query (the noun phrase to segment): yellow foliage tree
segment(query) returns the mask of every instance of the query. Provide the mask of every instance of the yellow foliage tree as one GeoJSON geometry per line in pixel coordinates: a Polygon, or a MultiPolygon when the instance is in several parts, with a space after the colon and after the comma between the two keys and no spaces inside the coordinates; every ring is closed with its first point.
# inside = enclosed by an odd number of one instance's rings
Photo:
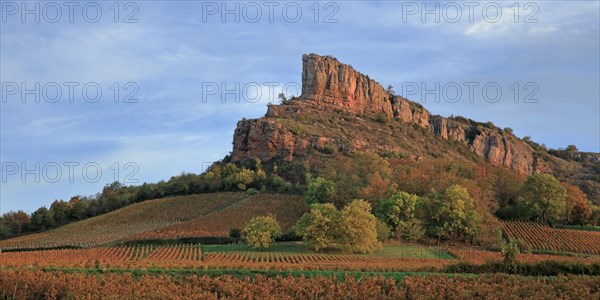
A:
{"type": "Polygon", "coordinates": [[[326,248],[332,248],[336,245],[336,241],[338,233],[338,224],[340,213],[333,204],[329,203],[323,204],[313,204],[309,213],[305,213],[298,221],[294,229],[297,235],[303,238],[304,242],[312,249],[316,251],[320,251],[326,248]]]}
{"type": "Polygon", "coordinates": [[[586,223],[589,219],[592,213],[590,206],[589,201],[584,193],[576,186],[572,185],[568,183],[562,183],[562,185],[566,191],[566,204],[565,219],[567,223],[572,224],[578,224],[582,225],[586,223]]]}
{"type": "Polygon", "coordinates": [[[339,224],[340,236],[340,241],[344,249],[345,250],[351,253],[370,253],[382,247],[381,243],[377,240],[377,231],[376,227],[377,219],[371,212],[371,206],[367,201],[360,199],[355,199],[342,210],[339,224]]]}
{"type": "Polygon", "coordinates": [[[278,237],[280,237],[282,234],[281,228],[274,216],[270,215],[260,216],[255,217],[246,225],[244,229],[244,233],[246,238],[246,242],[254,248],[261,249],[268,248],[273,241],[278,237]]]}

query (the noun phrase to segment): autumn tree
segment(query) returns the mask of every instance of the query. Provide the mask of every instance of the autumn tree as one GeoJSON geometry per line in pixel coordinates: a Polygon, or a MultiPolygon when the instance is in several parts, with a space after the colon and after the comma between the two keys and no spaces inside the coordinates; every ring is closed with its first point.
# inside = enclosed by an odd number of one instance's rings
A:
{"type": "Polygon", "coordinates": [[[327,180],[321,177],[317,177],[315,178],[310,178],[308,181],[308,187],[305,196],[305,201],[308,206],[315,203],[325,203],[329,202],[332,195],[335,191],[335,183],[329,180],[327,180]]]}
{"type": "Polygon", "coordinates": [[[500,207],[503,208],[515,203],[519,195],[519,193],[523,183],[518,174],[514,174],[510,172],[500,171],[496,176],[496,180],[493,184],[493,188],[500,207]]]}
{"type": "Polygon", "coordinates": [[[551,174],[536,173],[527,178],[523,186],[519,200],[523,207],[527,209],[530,218],[539,220],[543,222],[560,220],[564,213],[566,206],[566,190],[551,174]]]}
{"type": "Polygon", "coordinates": [[[566,191],[566,198],[565,221],[570,224],[577,224],[582,225],[586,223],[589,219],[592,213],[589,201],[584,193],[576,186],[566,183],[562,183],[562,185],[566,191]]]}
{"type": "Polygon", "coordinates": [[[380,199],[389,196],[397,190],[397,184],[392,181],[392,169],[388,161],[375,153],[365,152],[356,152],[353,158],[342,157],[338,160],[334,161],[328,166],[324,168],[322,174],[328,174],[328,178],[332,179],[336,185],[336,191],[332,198],[332,202],[336,203],[340,208],[348,203],[349,199],[361,198],[369,202],[375,207],[380,199]]]}
{"type": "Polygon", "coordinates": [[[3,232],[0,237],[5,238],[16,236],[20,235],[28,230],[30,226],[30,219],[29,215],[21,210],[14,212],[15,211],[10,211],[2,215],[0,219],[1,222],[0,226],[3,226],[3,232]]]}
{"type": "Polygon", "coordinates": [[[295,233],[312,249],[316,251],[320,251],[327,248],[331,248],[335,246],[337,241],[337,237],[339,232],[339,223],[340,213],[333,204],[329,203],[321,204],[317,203],[311,205],[311,209],[309,213],[306,213],[299,219],[294,228],[295,233]]]}
{"type": "Polygon", "coordinates": [[[270,215],[264,216],[258,216],[253,218],[249,222],[245,227],[243,231],[246,238],[246,242],[252,246],[253,248],[260,249],[268,248],[274,240],[282,235],[281,228],[274,216],[270,215]]]}
{"type": "Polygon", "coordinates": [[[377,249],[381,248],[381,244],[377,239],[377,232],[376,225],[377,219],[371,212],[371,205],[363,199],[358,199],[353,201],[344,207],[341,213],[340,220],[340,241],[343,249],[351,253],[370,253],[377,249]]]}
{"type": "Polygon", "coordinates": [[[254,171],[244,168],[232,175],[232,182],[234,186],[238,189],[242,191],[245,191],[250,184],[254,182],[256,175],[254,171]]]}
{"type": "Polygon", "coordinates": [[[390,195],[397,190],[397,185],[392,180],[392,169],[388,161],[375,153],[367,152],[358,152],[354,160],[355,166],[354,174],[360,178],[360,187],[356,196],[366,200],[373,205],[380,199],[390,195]]]}

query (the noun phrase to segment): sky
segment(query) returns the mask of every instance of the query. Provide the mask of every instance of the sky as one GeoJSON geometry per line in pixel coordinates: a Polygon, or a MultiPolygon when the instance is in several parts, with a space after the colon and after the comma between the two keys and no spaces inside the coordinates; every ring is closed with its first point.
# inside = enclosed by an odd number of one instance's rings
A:
{"type": "Polygon", "coordinates": [[[303,53],[330,54],[386,86],[392,84],[396,93],[420,103],[433,113],[445,116],[456,115],[511,128],[518,137],[527,136],[554,149],[574,144],[582,151],[600,152],[600,7],[598,1],[465,2],[381,1],[131,1],[127,2],[101,1],[78,2],[0,1],[0,11],[0,80],[2,84],[0,110],[0,159],[2,166],[0,213],[19,209],[30,212],[57,199],[96,194],[107,184],[116,180],[129,185],[166,180],[183,172],[201,173],[208,164],[229,154],[236,122],[243,118],[258,118],[265,114],[267,103],[278,101],[275,96],[282,91],[288,96],[300,94],[303,53]]]}

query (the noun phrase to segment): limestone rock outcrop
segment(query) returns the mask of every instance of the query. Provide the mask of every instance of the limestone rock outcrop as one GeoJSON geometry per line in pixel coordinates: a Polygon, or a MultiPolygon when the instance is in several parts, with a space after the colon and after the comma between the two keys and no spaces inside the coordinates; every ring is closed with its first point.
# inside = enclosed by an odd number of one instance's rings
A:
{"type": "MultiPolygon", "coordinates": [[[[284,126],[279,117],[283,115],[294,118],[309,109],[323,113],[323,123],[326,124],[328,115],[340,112],[360,118],[373,118],[380,121],[383,116],[388,119],[395,119],[408,126],[425,129],[441,139],[462,143],[479,156],[494,165],[507,168],[525,174],[530,174],[538,170],[543,170],[548,167],[540,162],[531,146],[510,133],[462,118],[447,118],[431,114],[420,104],[390,93],[374,80],[331,57],[311,54],[303,56],[302,79],[302,95],[282,105],[270,105],[264,118],[253,120],[243,120],[239,122],[234,134],[233,161],[239,162],[256,157],[266,162],[276,157],[291,161],[297,154],[305,153],[310,149],[323,150],[328,144],[349,152],[369,147],[369,143],[362,137],[349,139],[342,136],[325,136],[319,132],[308,137],[284,126]]],[[[573,159],[598,162],[599,155],[581,155],[573,159]]],[[[377,149],[394,150],[384,144],[377,149]]]]}
{"type": "Polygon", "coordinates": [[[394,117],[403,121],[404,122],[412,123],[424,128],[430,127],[430,113],[425,109],[421,105],[404,98],[400,96],[394,96],[391,104],[394,117]]]}
{"type": "MultiPolygon", "coordinates": [[[[296,148],[296,142],[292,134],[286,131],[281,124],[273,120],[256,119],[252,120],[242,120],[238,122],[234,134],[234,138],[232,156],[232,161],[242,161],[246,158],[258,158],[262,161],[268,161],[277,156],[283,157],[288,160],[292,159],[296,148]]],[[[301,144],[302,148],[308,146],[301,144]]]]}
{"type": "Polygon", "coordinates": [[[303,56],[302,89],[302,93],[300,98],[314,101],[319,104],[333,108],[337,108],[355,114],[361,114],[384,113],[389,117],[393,116],[392,109],[390,102],[390,96],[382,86],[373,80],[355,70],[350,66],[341,63],[333,57],[312,54],[303,56]]]}
{"type": "Polygon", "coordinates": [[[531,147],[522,142],[514,141],[508,136],[502,135],[495,131],[484,131],[476,136],[471,143],[470,148],[474,152],[485,159],[493,165],[506,167],[524,174],[531,174],[534,170],[534,159],[531,147]]]}

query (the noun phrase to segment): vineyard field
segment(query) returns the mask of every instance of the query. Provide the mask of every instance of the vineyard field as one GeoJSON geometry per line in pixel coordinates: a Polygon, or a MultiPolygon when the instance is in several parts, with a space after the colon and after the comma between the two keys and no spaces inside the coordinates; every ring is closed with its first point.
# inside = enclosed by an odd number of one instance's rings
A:
{"type": "Polygon", "coordinates": [[[237,228],[242,229],[249,220],[258,215],[272,214],[276,217],[284,232],[290,229],[306,210],[303,197],[294,195],[262,194],[258,194],[221,210],[193,220],[176,224],[158,229],[148,231],[131,237],[130,240],[163,239],[170,239],[200,237],[228,236],[230,228],[237,228]]]}
{"type": "MultiPolygon", "coordinates": [[[[550,281],[505,275],[482,275],[474,271],[464,271],[474,277],[459,277],[449,281],[451,270],[466,262],[470,266],[503,261],[502,253],[453,245],[438,246],[390,241],[381,249],[372,254],[346,254],[338,252],[314,252],[301,242],[276,242],[263,251],[257,251],[245,244],[211,245],[184,243],[177,239],[201,237],[227,237],[231,228],[242,228],[255,215],[274,214],[285,233],[306,210],[302,196],[272,194],[218,193],[146,201],[102,216],[75,223],[44,233],[25,236],[0,242],[1,249],[37,248],[73,245],[81,248],[0,252],[0,296],[20,295],[27,298],[32,290],[37,295],[60,298],[82,293],[89,295],[98,292],[107,297],[113,291],[144,298],[143,285],[152,290],[151,285],[169,295],[173,293],[203,295],[207,298],[236,298],[253,297],[264,292],[266,286],[272,289],[266,298],[287,299],[306,293],[306,298],[318,297],[319,293],[334,294],[333,289],[323,292],[321,284],[338,285],[359,282],[370,287],[368,298],[415,297],[415,293],[427,290],[421,298],[449,296],[475,298],[486,295],[492,298],[508,296],[489,284],[509,286],[516,291],[526,285],[519,297],[527,298],[540,289],[549,289],[548,284],[568,285],[573,298],[599,294],[595,285],[598,277],[558,277],[550,281]],[[365,279],[346,278],[340,281],[335,274],[354,274],[365,279]],[[247,292],[254,284],[263,285],[263,289],[247,292]],[[100,286],[91,291],[85,290],[95,282],[100,286]],[[210,294],[218,288],[224,289],[217,296],[210,294]],[[404,286],[398,291],[388,282],[404,286]],[[207,285],[197,291],[195,283],[207,285]],[[411,272],[418,272],[423,276],[413,277],[411,272]],[[88,281],[92,273],[98,281],[88,281]],[[62,286],[66,281],[70,284],[69,288],[62,286]],[[299,287],[306,284],[304,293],[299,287]],[[113,282],[132,285],[126,287],[113,282]]],[[[502,229],[506,236],[524,241],[534,249],[581,253],[564,255],[518,253],[517,262],[531,264],[548,261],[577,264],[592,268],[600,263],[598,232],[552,228],[534,223],[502,222],[502,229]]],[[[340,291],[340,296],[365,297],[364,290],[350,285],[351,291],[340,291]]]]}
{"type": "Polygon", "coordinates": [[[102,215],[66,225],[44,233],[27,235],[11,239],[0,241],[0,249],[9,249],[46,248],[70,246],[81,247],[92,247],[115,242],[149,231],[167,227],[201,217],[247,199],[253,196],[243,193],[214,193],[150,200],[127,206],[118,210],[102,215]]]}
{"type": "Polygon", "coordinates": [[[501,221],[502,230],[507,237],[519,240],[526,243],[530,247],[535,250],[553,251],[560,252],[571,252],[593,254],[600,254],[600,232],[594,231],[588,231],[568,229],[555,229],[542,224],[531,222],[501,221]]]}
{"type": "MultiPolygon", "coordinates": [[[[413,271],[423,269],[439,270],[445,266],[462,261],[477,264],[502,261],[502,254],[497,252],[460,248],[448,248],[447,252],[437,247],[411,245],[407,248],[397,245],[387,245],[377,253],[366,255],[314,252],[296,245],[283,244],[266,251],[259,251],[233,247],[229,245],[220,246],[216,245],[183,244],[179,245],[133,245],[79,249],[68,249],[37,251],[9,252],[0,253],[0,266],[18,268],[39,267],[78,268],[116,268],[129,269],[142,268],[234,269],[287,270],[342,270],[365,271],[413,271]],[[390,256],[391,252],[397,256],[390,256]]],[[[538,254],[519,254],[517,258],[520,263],[535,263],[546,261],[589,264],[600,263],[600,256],[565,256],[538,254]]]]}
{"type": "MultiPolygon", "coordinates": [[[[349,270],[372,271],[403,271],[414,270],[426,267],[439,268],[456,261],[452,259],[432,258],[433,253],[440,250],[425,248],[418,253],[429,253],[426,258],[415,253],[408,253],[402,257],[383,257],[375,255],[359,255],[319,253],[308,251],[286,251],[290,248],[275,248],[270,251],[231,251],[234,249],[224,249],[227,251],[215,252],[221,250],[214,245],[184,244],[182,245],[135,245],[81,249],[68,249],[37,251],[11,252],[0,253],[0,266],[7,267],[32,267],[103,268],[197,268],[212,269],[216,268],[237,269],[296,270],[349,270]]],[[[400,248],[395,245],[390,247],[400,248]]]]}
{"type": "Polygon", "coordinates": [[[252,279],[227,276],[214,277],[192,275],[175,277],[166,275],[154,276],[148,275],[134,276],[130,273],[112,274],[57,273],[26,270],[8,270],[3,272],[0,278],[0,298],[29,299],[35,298],[54,299],[74,298],[85,294],[87,298],[122,298],[124,294],[130,299],[336,299],[583,299],[600,299],[600,276],[559,276],[555,278],[543,277],[528,277],[499,274],[474,277],[438,275],[423,275],[409,276],[398,280],[381,276],[372,276],[355,279],[347,276],[344,281],[334,277],[299,277],[287,276],[265,277],[259,275],[252,279]]]}

